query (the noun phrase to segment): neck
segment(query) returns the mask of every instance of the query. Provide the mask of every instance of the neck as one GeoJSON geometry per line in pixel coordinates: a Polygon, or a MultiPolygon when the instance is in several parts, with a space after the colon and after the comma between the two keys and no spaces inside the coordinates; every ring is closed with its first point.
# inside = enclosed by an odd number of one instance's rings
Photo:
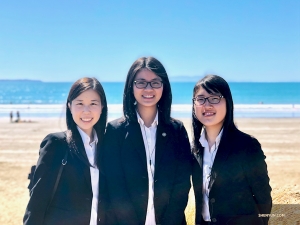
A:
{"type": "Polygon", "coordinates": [[[93,142],[93,138],[94,138],[93,134],[93,130],[92,129],[90,130],[83,130],[90,138],[90,143],[93,142]]]}
{"type": "Polygon", "coordinates": [[[141,118],[143,119],[145,126],[150,127],[154,120],[157,112],[156,104],[155,106],[151,107],[138,106],[137,109],[138,112],[141,118]]]}
{"type": "Polygon", "coordinates": [[[219,134],[222,127],[223,126],[218,126],[220,127],[206,127],[206,130],[205,128],[206,133],[205,133],[207,141],[208,141],[209,146],[210,150],[211,148],[215,143],[216,139],[219,134]]]}

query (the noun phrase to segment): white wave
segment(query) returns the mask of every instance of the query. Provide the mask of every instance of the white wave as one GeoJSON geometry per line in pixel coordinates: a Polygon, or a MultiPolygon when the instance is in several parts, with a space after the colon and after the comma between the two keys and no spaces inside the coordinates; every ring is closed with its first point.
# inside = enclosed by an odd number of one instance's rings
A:
{"type": "MultiPolygon", "coordinates": [[[[7,117],[12,110],[14,113],[19,110],[21,117],[40,116],[50,117],[65,116],[65,111],[66,109],[64,104],[6,104],[0,104],[0,117],[7,117]]],[[[257,115],[263,115],[258,113],[262,113],[268,117],[272,117],[272,113],[277,113],[278,116],[281,113],[286,113],[281,116],[294,117],[300,117],[300,104],[234,104],[234,110],[237,116],[253,115],[257,113],[257,115]]],[[[176,117],[182,116],[186,117],[190,117],[192,110],[192,104],[172,104],[172,116],[176,117]]],[[[109,116],[114,118],[122,116],[123,106],[122,104],[108,104],[108,110],[109,116]]]]}

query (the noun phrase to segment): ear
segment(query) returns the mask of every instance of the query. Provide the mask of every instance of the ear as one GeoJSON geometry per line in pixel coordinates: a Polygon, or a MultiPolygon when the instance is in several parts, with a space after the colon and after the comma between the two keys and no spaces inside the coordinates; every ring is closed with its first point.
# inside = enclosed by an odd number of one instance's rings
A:
{"type": "Polygon", "coordinates": [[[68,108],[69,108],[71,113],[72,113],[71,109],[71,105],[72,104],[68,103],[68,108]]]}

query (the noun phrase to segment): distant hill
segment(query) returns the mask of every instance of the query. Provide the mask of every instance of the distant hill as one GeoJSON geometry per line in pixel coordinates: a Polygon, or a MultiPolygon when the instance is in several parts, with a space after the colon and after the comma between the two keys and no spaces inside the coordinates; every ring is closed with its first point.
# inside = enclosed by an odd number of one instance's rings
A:
{"type": "Polygon", "coordinates": [[[170,76],[169,78],[171,82],[196,82],[202,78],[204,77],[202,76],[172,76],[174,77],[170,76]]]}
{"type": "Polygon", "coordinates": [[[1,81],[10,82],[17,82],[15,81],[20,82],[44,82],[40,80],[36,80],[24,79],[0,79],[0,83],[1,81]]]}

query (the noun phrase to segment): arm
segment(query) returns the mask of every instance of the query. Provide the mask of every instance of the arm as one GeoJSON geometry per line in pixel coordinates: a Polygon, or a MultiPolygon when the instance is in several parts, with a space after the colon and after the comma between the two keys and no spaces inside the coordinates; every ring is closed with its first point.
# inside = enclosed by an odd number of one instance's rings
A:
{"type": "Polygon", "coordinates": [[[109,196],[109,201],[111,205],[109,213],[109,217],[116,217],[118,221],[118,224],[138,224],[138,218],[136,214],[129,195],[126,189],[126,185],[123,173],[122,165],[122,161],[120,153],[120,149],[122,148],[122,141],[125,137],[121,134],[120,130],[115,128],[109,123],[107,126],[104,143],[104,161],[104,171],[106,178],[109,196]]]}
{"type": "Polygon", "coordinates": [[[59,151],[55,151],[58,143],[56,138],[50,133],[42,142],[40,146],[39,157],[34,175],[33,186],[30,192],[31,197],[27,206],[23,220],[24,225],[36,225],[43,224],[44,219],[45,215],[51,196],[55,181],[58,171],[61,160],[63,156],[60,157],[54,153],[59,151]]]}
{"type": "MultiPolygon", "coordinates": [[[[247,150],[246,161],[247,162],[245,167],[246,175],[248,182],[250,186],[260,214],[269,214],[271,211],[272,203],[271,192],[271,188],[269,184],[269,180],[266,162],[265,161],[265,156],[261,148],[260,144],[257,140],[253,138],[250,146],[247,150]]],[[[264,224],[268,224],[269,217],[262,217],[264,221],[264,224]]]]}
{"type": "Polygon", "coordinates": [[[168,206],[164,214],[162,224],[165,225],[169,225],[182,224],[184,218],[184,211],[186,207],[188,200],[188,196],[191,185],[190,182],[190,177],[192,168],[191,165],[192,158],[189,141],[187,133],[181,122],[180,124],[180,128],[177,132],[180,134],[175,136],[178,140],[178,147],[179,145],[178,151],[180,151],[179,155],[180,155],[177,167],[176,174],[176,179],[173,185],[173,189],[170,198],[168,206]]]}

